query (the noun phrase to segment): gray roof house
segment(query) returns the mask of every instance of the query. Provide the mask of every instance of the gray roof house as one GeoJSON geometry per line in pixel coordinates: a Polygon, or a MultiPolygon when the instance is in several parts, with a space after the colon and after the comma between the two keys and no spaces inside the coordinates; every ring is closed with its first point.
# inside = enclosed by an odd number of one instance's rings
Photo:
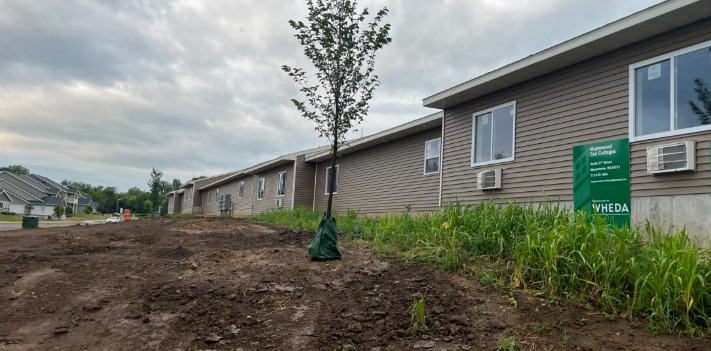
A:
{"type": "MultiPolygon", "coordinates": [[[[45,177],[34,174],[28,176],[16,174],[5,171],[0,171],[0,192],[4,192],[11,200],[8,199],[9,206],[4,206],[0,211],[6,212],[25,213],[29,212],[34,215],[45,216],[51,216],[54,212],[54,207],[62,203],[70,207],[76,212],[79,207],[80,195],[77,190],[59,184],[45,177]]],[[[91,202],[90,197],[83,201],[87,203],[91,202]]]]}

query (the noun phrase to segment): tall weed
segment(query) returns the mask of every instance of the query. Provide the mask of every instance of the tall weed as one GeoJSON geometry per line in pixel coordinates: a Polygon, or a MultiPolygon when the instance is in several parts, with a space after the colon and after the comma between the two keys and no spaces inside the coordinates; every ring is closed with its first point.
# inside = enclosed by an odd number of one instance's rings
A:
{"type": "MultiPolygon", "coordinates": [[[[683,231],[667,234],[649,224],[645,227],[618,228],[610,225],[601,216],[578,213],[547,203],[536,205],[486,202],[472,206],[452,205],[436,212],[416,215],[409,213],[387,215],[376,219],[362,218],[353,211],[336,215],[339,229],[359,239],[369,240],[376,253],[430,263],[443,269],[467,273],[481,271],[482,260],[513,262],[512,282],[518,287],[540,290],[552,296],[561,296],[591,302],[614,312],[623,312],[633,318],[646,318],[653,330],[661,332],[682,332],[692,335],[708,334],[711,330],[711,267],[708,253],[683,231]]],[[[321,215],[307,208],[297,208],[290,211],[278,211],[252,217],[253,221],[266,222],[299,230],[315,230],[321,215]]]]}

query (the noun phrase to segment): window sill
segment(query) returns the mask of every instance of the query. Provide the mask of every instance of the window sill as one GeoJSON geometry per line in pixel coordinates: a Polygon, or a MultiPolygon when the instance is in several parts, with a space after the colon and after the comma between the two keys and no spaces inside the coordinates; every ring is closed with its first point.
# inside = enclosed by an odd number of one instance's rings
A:
{"type": "Polygon", "coordinates": [[[491,165],[507,163],[513,162],[515,160],[512,156],[512,158],[503,159],[490,161],[477,163],[472,163],[471,166],[473,168],[491,165]]]}
{"type": "Polygon", "coordinates": [[[437,175],[439,175],[440,172],[439,171],[437,172],[424,173],[424,176],[437,175]]]}
{"type": "Polygon", "coordinates": [[[632,136],[630,135],[629,139],[630,143],[646,141],[661,139],[669,137],[683,136],[698,133],[707,132],[711,131],[711,125],[705,125],[701,126],[676,130],[640,136],[632,136]]]}

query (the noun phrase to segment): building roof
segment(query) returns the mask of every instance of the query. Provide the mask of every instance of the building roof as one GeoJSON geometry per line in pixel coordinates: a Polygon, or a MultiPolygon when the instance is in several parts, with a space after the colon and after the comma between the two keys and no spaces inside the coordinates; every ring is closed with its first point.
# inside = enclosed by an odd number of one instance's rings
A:
{"type": "Polygon", "coordinates": [[[322,147],[317,147],[283,155],[267,161],[259,163],[251,167],[235,172],[229,176],[218,180],[201,187],[197,190],[204,190],[209,189],[245,176],[254,174],[286,164],[293,162],[298,158],[296,157],[303,155],[307,158],[315,154],[321,153],[325,150],[330,150],[330,146],[320,146],[322,147]]]}
{"type": "Polygon", "coordinates": [[[250,174],[260,173],[260,172],[295,161],[297,157],[303,155],[307,158],[311,157],[312,155],[322,153],[329,150],[332,146],[328,145],[299,151],[281,156],[265,162],[260,163],[244,170],[245,173],[250,174]]]}
{"type": "Polygon", "coordinates": [[[61,204],[62,202],[60,197],[45,197],[41,200],[43,201],[44,205],[49,206],[56,206],[61,204]]]}
{"type": "Polygon", "coordinates": [[[423,105],[427,107],[445,109],[554,71],[671,30],[711,16],[711,0],[669,0],[616,21],[490,72],[423,99],[423,105]]]}
{"type": "Polygon", "coordinates": [[[14,196],[9,192],[4,189],[0,188],[0,200],[5,201],[13,202],[13,198],[14,196]]]}
{"type": "Polygon", "coordinates": [[[78,198],[78,205],[81,206],[87,206],[92,204],[93,200],[91,196],[92,195],[85,194],[87,195],[80,194],[78,198]]]}
{"type": "Polygon", "coordinates": [[[41,199],[31,194],[11,183],[3,179],[0,179],[0,189],[7,191],[11,194],[15,196],[15,198],[19,199],[25,202],[36,203],[41,202],[41,199]]]}
{"type": "MultiPolygon", "coordinates": [[[[339,149],[339,155],[345,155],[360,150],[378,145],[434,128],[442,125],[443,112],[438,112],[412,121],[362,138],[346,141],[339,149]]],[[[306,161],[317,162],[327,160],[331,157],[330,148],[318,153],[314,153],[306,157],[306,161]]]]}
{"type": "Polygon", "coordinates": [[[54,194],[58,193],[60,188],[69,194],[74,194],[78,192],[78,190],[72,188],[64,185],[44,176],[37,174],[31,174],[30,177],[36,180],[44,185],[48,188],[54,191],[54,194]]]}
{"type": "Polygon", "coordinates": [[[19,181],[24,183],[42,192],[52,194],[51,190],[49,188],[42,184],[38,182],[34,179],[28,176],[18,174],[6,171],[0,171],[0,173],[3,173],[8,174],[13,177],[19,181]]]}
{"type": "Polygon", "coordinates": [[[240,178],[244,176],[249,174],[244,171],[239,171],[229,176],[214,182],[206,185],[198,189],[198,190],[202,190],[209,189],[214,187],[231,181],[235,179],[240,178]]]}
{"type": "Polygon", "coordinates": [[[189,181],[180,188],[184,189],[194,187],[194,185],[198,182],[202,182],[216,179],[219,180],[229,176],[238,171],[229,171],[231,172],[227,172],[212,176],[193,180],[189,181]]]}

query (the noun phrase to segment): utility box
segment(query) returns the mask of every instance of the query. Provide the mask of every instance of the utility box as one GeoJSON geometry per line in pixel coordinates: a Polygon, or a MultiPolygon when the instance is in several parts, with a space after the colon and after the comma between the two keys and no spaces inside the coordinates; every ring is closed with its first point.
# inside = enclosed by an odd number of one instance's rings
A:
{"type": "Polygon", "coordinates": [[[39,228],[39,217],[35,216],[23,216],[22,224],[22,228],[24,229],[33,228],[39,228]]]}

